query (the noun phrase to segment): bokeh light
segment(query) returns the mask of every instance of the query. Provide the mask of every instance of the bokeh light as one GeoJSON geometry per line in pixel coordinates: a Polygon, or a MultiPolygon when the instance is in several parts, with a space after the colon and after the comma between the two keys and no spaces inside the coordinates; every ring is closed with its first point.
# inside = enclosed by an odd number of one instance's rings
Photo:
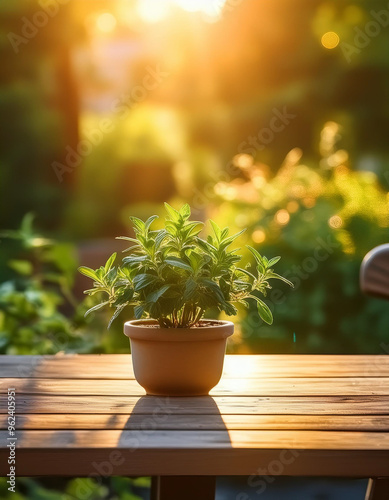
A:
{"type": "Polygon", "coordinates": [[[280,210],[276,212],[275,218],[276,222],[281,225],[287,225],[290,220],[290,216],[287,210],[283,209],[280,210]]]}
{"type": "Polygon", "coordinates": [[[242,169],[247,169],[253,166],[254,160],[252,156],[247,154],[238,154],[240,155],[235,155],[233,159],[233,163],[237,166],[242,169]]]}
{"type": "Polygon", "coordinates": [[[328,32],[322,35],[321,42],[323,46],[324,47],[328,49],[333,49],[339,45],[340,39],[338,34],[334,32],[328,32]]]}
{"type": "Polygon", "coordinates": [[[293,200],[289,202],[288,201],[287,207],[286,207],[289,213],[296,213],[299,208],[299,203],[297,201],[293,200]]]}
{"type": "Polygon", "coordinates": [[[343,225],[343,221],[341,217],[337,215],[335,215],[330,218],[328,222],[330,227],[334,229],[338,229],[339,228],[343,225]]]}
{"type": "Polygon", "coordinates": [[[254,242],[259,244],[265,241],[266,237],[266,236],[265,232],[261,229],[256,229],[252,234],[252,238],[254,242]]]}

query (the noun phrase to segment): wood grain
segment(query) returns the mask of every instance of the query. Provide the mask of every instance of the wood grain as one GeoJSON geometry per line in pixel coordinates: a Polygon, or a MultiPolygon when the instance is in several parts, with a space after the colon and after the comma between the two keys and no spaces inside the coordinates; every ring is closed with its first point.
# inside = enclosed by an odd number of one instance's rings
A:
{"type": "MultiPolygon", "coordinates": [[[[226,355],[223,377],[236,378],[321,377],[389,377],[389,355],[381,355],[295,355],[291,356],[283,355],[226,355]]],[[[50,356],[4,356],[0,357],[0,378],[68,378],[111,379],[134,379],[130,355],[72,355],[50,356]]]]}
{"type": "MultiPolygon", "coordinates": [[[[350,450],[382,450],[387,451],[389,456],[389,433],[361,432],[323,431],[308,431],[250,430],[246,431],[234,430],[229,431],[223,430],[212,431],[208,430],[196,431],[165,431],[149,428],[142,431],[91,430],[87,431],[81,430],[63,431],[57,430],[49,431],[27,430],[19,433],[17,443],[18,449],[54,449],[81,448],[136,449],[140,446],[144,449],[216,449],[242,448],[257,449],[350,450]]],[[[7,431],[0,431],[0,441],[4,442],[8,436],[7,431]]]]}
{"type": "MultiPolygon", "coordinates": [[[[105,413],[126,414],[139,413],[148,414],[156,411],[168,413],[201,415],[214,414],[246,414],[269,415],[273,414],[308,415],[388,415],[389,401],[389,396],[305,397],[250,397],[228,396],[212,397],[208,396],[189,398],[184,397],[174,398],[146,396],[142,397],[120,396],[46,396],[20,395],[17,400],[17,413],[105,413]]],[[[0,413],[6,413],[6,396],[0,396],[0,413]]]]}
{"type": "MultiPolygon", "coordinates": [[[[389,416],[366,415],[362,416],[350,415],[329,416],[317,415],[246,415],[242,414],[234,415],[205,415],[201,416],[188,414],[181,415],[169,414],[164,415],[159,419],[154,419],[150,425],[150,415],[140,414],[131,414],[131,416],[120,414],[17,414],[17,429],[22,430],[67,430],[72,429],[121,430],[142,430],[148,425],[157,430],[226,430],[287,430],[327,430],[350,431],[380,432],[389,431],[389,416]]],[[[6,415],[0,415],[0,430],[6,430],[8,426],[6,415]]]]}
{"type": "MultiPolygon", "coordinates": [[[[336,395],[341,396],[364,395],[389,395],[389,377],[379,379],[372,377],[354,377],[338,378],[310,378],[308,384],[306,379],[300,378],[259,378],[255,379],[233,378],[223,378],[217,386],[211,391],[211,395],[219,396],[223,395],[246,396],[290,396],[294,395],[303,396],[325,396],[336,395]]],[[[134,380],[56,379],[36,378],[32,379],[12,378],[0,379],[0,388],[14,387],[18,394],[63,395],[75,395],[138,396],[145,395],[144,389],[134,380]]]]}

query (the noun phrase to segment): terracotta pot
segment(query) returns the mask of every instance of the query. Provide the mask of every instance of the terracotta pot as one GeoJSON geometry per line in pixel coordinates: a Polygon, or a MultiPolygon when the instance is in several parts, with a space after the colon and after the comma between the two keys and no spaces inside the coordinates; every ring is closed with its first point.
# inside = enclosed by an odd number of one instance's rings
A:
{"type": "Polygon", "coordinates": [[[124,323],[124,334],[130,338],[133,365],[135,377],[139,384],[151,395],[187,396],[206,395],[219,382],[222,372],[227,338],[233,334],[234,326],[232,322],[224,321],[204,320],[211,321],[213,325],[194,328],[177,329],[169,328],[161,328],[155,320],[135,320],[124,323]]]}

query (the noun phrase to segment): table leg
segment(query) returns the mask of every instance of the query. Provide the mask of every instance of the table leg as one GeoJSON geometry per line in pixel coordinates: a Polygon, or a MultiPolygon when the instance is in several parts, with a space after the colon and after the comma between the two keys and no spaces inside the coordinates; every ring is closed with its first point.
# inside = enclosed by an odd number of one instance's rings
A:
{"type": "Polygon", "coordinates": [[[369,479],[368,487],[366,493],[365,500],[389,500],[389,478],[377,478],[375,479],[369,479]]]}
{"type": "Polygon", "coordinates": [[[216,476],[159,476],[152,478],[151,495],[151,500],[215,500],[216,479],[216,476]]]}

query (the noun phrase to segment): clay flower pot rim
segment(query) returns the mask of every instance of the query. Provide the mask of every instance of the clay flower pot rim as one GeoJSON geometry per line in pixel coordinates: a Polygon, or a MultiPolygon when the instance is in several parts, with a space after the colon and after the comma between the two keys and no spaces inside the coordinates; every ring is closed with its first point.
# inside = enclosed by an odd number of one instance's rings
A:
{"type": "Polygon", "coordinates": [[[131,339],[162,341],[176,341],[176,342],[213,340],[226,338],[232,335],[234,330],[234,325],[232,322],[223,320],[211,320],[205,319],[201,321],[210,321],[217,324],[202,327],[180,328],[151,328],[146,325],[158,325],[157,321],[152,319],[136,320],[129,321],[124,324],[124,334],[131,339]]]}

